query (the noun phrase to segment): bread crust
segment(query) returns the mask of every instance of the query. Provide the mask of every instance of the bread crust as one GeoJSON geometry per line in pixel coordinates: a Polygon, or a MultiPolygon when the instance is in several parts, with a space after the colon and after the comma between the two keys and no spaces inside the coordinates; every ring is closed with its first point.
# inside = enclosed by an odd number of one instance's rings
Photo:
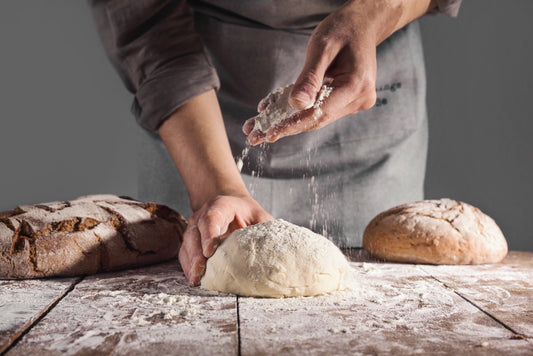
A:
{"type": "Polygon", "coordinates": [[[363,247],[375,257],[391,261],[417,263],[442,264],[480,264],[500,262],[506,255],[508,249],[506,240],[502,232],[493,219],[471,205],[450,199],[427,200],[400,205],[379,214],[367,225],[363,235],[363,247]]]}
{"type": "Polygon", "coordinates": [[[113,195],[89,195],[69,201],[20,206],[12,210],[0,213],[0,278],[7,279],[75,276],[139,266],[165,261],[176,257],[182,242],[182,236],[186,226],[186,220],[180,214],[163,205],[152,203],[145,203],[113,195]]]}

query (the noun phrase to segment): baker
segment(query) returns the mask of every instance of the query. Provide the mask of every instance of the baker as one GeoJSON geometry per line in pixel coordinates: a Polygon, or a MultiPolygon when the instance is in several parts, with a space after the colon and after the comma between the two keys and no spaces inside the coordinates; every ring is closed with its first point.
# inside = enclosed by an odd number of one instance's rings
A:
{"type": "Polygon", "coordinates": [[[307,0],[267,0],[263,1],[195,0],[184,1],[158,0],[90,0],[98,30],[107,53],[128,89],[135,95],[132,109],[141,128],[139,146],[139,198],[166,204],[191,217],[178,258],[191,284],[197,284],[205,270],[206,259],[212,255],[221,239],[234,229],[280,217],[328,236],[340,247],[360,246],[363,228],[377,213],[400,203],[422,199],[427,146],[426,87],[421,37],[416,19],[430,12],[442,12],[454,17],[462,0],[307,0]],[[256,115],[257,102],[273,89],[295,82],[288,102],[299,111],[310,106],[324,83],[334,88],[321,107],[322,114],[317,118],[310,109],[302,111],[297,119],[290,117],[266,133],[254,132],[247,119],[256,115]],[[254,146],[244,158],[242,175],[234,162],[247,144],[242,127],[254,146]]]}

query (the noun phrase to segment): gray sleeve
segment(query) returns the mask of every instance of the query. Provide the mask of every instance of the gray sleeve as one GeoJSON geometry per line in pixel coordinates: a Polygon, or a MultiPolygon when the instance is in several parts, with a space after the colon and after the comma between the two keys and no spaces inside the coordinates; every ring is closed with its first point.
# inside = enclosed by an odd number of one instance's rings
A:
{"type": "Polygon", "coordinates": [[[135,95],[132,110],[139,124],[147,130],[157,130],[173,111],[190,99],[213,88],[218,89],[220,85],[218,77],[213,66],[204,50],[201,39],[194,29],[193,16],[186,0],[89,0],[100,37],[107,54],[129,91],[135,95]]]}
{"type": "Polygon", "coordinates": [[[429,14],[433,14],[442,13],[447,15],[451,17],[456,17],[458,14],[460,6],[461,6],[462,0],[437,0],[437,7],[429,12],[429,14]]]}

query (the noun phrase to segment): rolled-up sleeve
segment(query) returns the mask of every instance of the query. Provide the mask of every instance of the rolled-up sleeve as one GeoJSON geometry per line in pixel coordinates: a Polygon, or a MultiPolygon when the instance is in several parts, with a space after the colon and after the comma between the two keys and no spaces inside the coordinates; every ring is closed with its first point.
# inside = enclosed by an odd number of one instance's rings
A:
{"type": "Polygon", "coordinates": [[[437,0],[437,7],[429,12],[429,14],[433,14],[442,13],[447,15],[451,17],[455,17],[458,15],[459,9],[461,5],[462,0],[437,0]]]}
{"type": "Polygon", "coordinates": [[[213,88],[218,89],[220,84],[217,74],[205,51],[201,40],[194,28],[193,16],[186,0],[89,0],[99,34],[108,56],[128,89],[135,96],[132,109],[138,123],[147,130],[157,130],[170,114],[190,99],[213,88]]]}

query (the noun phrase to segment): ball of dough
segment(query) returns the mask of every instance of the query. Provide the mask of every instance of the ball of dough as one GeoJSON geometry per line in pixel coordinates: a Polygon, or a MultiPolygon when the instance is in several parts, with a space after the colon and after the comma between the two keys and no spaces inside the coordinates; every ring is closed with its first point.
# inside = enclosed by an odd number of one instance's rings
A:
{"type": "Polygon", "coordinates": [[[220,245],[213,256],[207,260],[206,272],[201,281],[202,288],[245,296],[264,297],[280,297],[313,296],[342,289],[344,277],[349,268],[348,262],[342,252],[328,239],[305,228],[294,225],[281,219],[277,219],[237,230],[228,236],[220,245]]]}
{"type": "Polygon", "coordinates": [[[391,261],[418,263],[443,264],[473,264],[496,263],[502,260],[507,254],[507,242],[501,231],[493,219],[483,213],[478,209],[468,204],[449,199],[428,200],[400,205],[378,215],[369,223],[364,232],[363,241],[363,247],[375,257],[391,261]]]}

